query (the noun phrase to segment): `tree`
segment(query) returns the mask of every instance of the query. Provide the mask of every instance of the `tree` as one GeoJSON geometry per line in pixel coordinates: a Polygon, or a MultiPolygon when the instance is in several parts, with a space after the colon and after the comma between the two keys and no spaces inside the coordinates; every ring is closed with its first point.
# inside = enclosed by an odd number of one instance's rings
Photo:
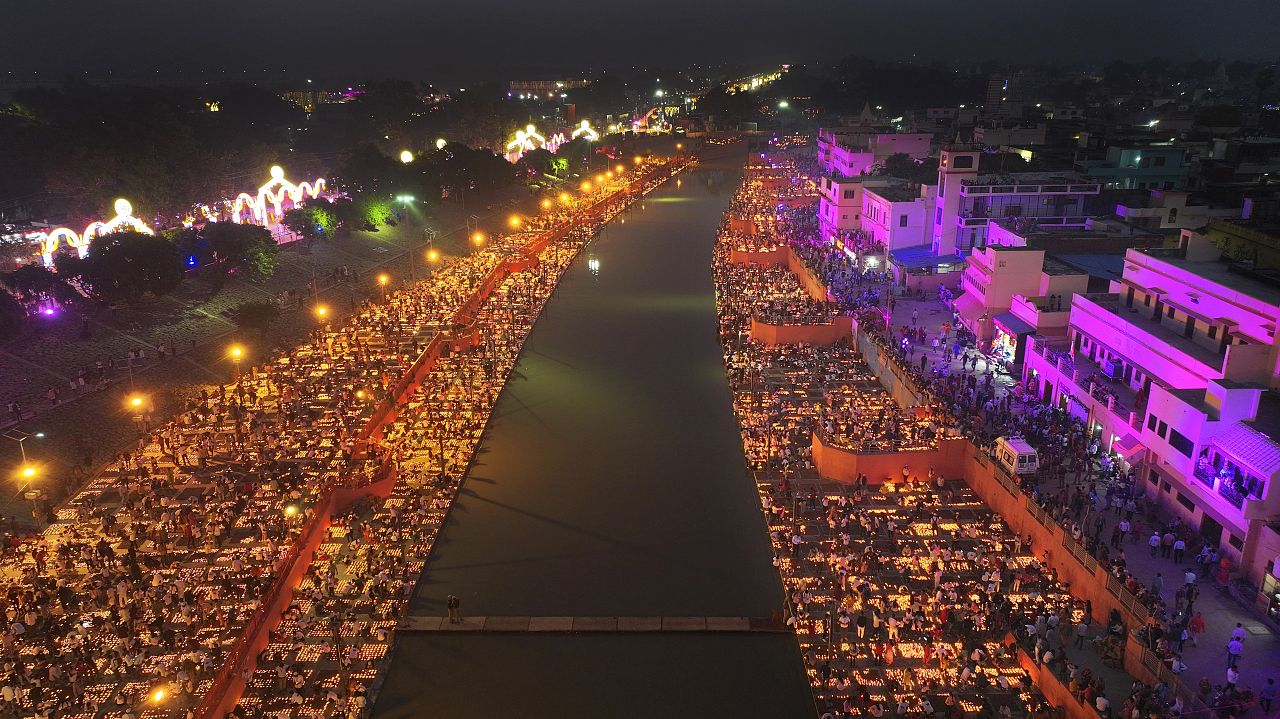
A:
{"type": "Polygon", "coordinates": [[[207,223],[199,232],[216,262],[220,262],[227,272],[242,270],[261,277],[267,277],[273,273],[279,251],[279,247],[270,231],[260,226],[227,222],[207,223]]]}
{"type": "Polygon", "coordinates": [[[63,279],[53,272],[38,264],[27,264],[0,276],[0,282],[13,293],[20,297],[34,298],[42,295],[52,297],[60,302],[67,302],[74,298],[75,292],[63,279]]]}
{"type": "Polygon", "coordinates": [[[233,319],[242,330],[253,330],[258,332],[260,337],[264,337],[271,326],[280,317],[280,311],[276,303],[263,301],[250,301],[238,305],[232,312],[233,319]]]}
{"type": "Polygon", "coordinates": [[[331,237],[338,221],[334,213],[323,207],[314,204],[287,210],[281,220],[286,227],[305,238],[312,239],[319,237],[331,237]]]}
{"type": "Polygon", "coordinates": [[[25,309],[9,292],[0,291],[0,339],[7,339],[17,335],[23,329],[27,316],[25,309]]]}
{"type": "Polygon", "coordinates": [[[918,162],[905,153],[896,153],[884,159],[883,168],[885,174],[903,179],[913,183],[921,183],[925,184],[936,182],[938,167],[937,159],[929,159],[918,162]]]}
{"type": "Polygon", "coordinates": [[[135,300],[145,295],[163,295],[173,290],[183,280],[184,266],[177,247],[162,237],[131,232],[122,232],[102,236],[96,239],[89,254],[83,259],[72,256],[60,256],[56,263],[60,274],[77,277],[92,296],[105,299],[122,299],[135,300]]]}

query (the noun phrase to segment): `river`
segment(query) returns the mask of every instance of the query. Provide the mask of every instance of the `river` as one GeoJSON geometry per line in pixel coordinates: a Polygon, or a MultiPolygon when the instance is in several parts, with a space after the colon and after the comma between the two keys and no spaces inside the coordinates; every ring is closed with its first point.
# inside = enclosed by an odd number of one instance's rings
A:
{"type": "MultiPolygon", "coordinates": [[[[716,228],[740,179],[744,150],[740,144],[710,154],[700,166],[673,179],[605,228],[570,268],[531,334],[408,609],[412,614],[443,615],[446,595],[459,595],[463,614],[475,616],[768,616],[784,603],[755,489],[747,474],[720,355],[710,266],[716,228]]],[[[524,718],[609,717],[812,717],[812,705],[796,642],[787,634],[461,634],[403,632],[373,713],[377,717],[524,718]]]]}

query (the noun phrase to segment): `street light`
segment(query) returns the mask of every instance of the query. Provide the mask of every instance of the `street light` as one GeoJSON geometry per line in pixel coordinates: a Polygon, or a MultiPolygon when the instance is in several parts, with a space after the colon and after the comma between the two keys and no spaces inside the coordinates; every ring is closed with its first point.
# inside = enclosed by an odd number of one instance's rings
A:
{"type": "Polygon", "coordinates": [[[571,196],[567,193],[563,192],[559,196],[560,203],[567,204],[571,201],[571,196]]]}
{"type": "Polygon", "coordinates": [[[440,255],[439,251],[434,248],[429,248],[426,254],[427,260],[431,263],[437,263],[440,259],[440,255]]]}
{"type": "Polygon", "coordinates": [[[401,152],[399,156],[400,161],[404,164],[409,164],[413,162],[415,158],[413,152],[407,149],[401,152]]]}
{"type": "Polygon", "coordinates": [[[20,475],[27,480],[34,479],[37,473],[37,471],[34,466],[26,465],[21,468],[20,475]]]}
{"type": "Polygon", "coordinates": [[[604,180],[604,176],[599,174],[595,176],[595,180],[597,184],[602,184],[604,180]]]}
{"type": "Polygon", "coordinates": [[[387,274],[383,273],[376,278],[380,286],[381,286],[383,303],[385,303],[387,298],[386,288],[390,278],[387,274]]]}
{"type": "Polygon", "coordinates": [[[521,220],[517,215],[513,215],[508,219],[509,225],[513,228],[517,228],[521,225],[521,220]]]}
{"type": "Polygon", "coordinates": [[[581,183],[580,189],[584,192],[588,192],[591,188],[591,182],[585,181],[581,183]]]}
{"type": "Polygon", "coordinates": [[[238,381],[239,377],[239,370],[240,362],[243,356],[244,352],[243,348],[239,345],[232,345],[229,350],[229,354],[233,362],[233,382],[238,381]]]}
{"type": "Polygon", "coordinates": [[[322,321],[322,322],[326,320],[329,311],[326,305],[319,305],[315,307],[315,313],[318,319],[322,321]]]}
{"type": "Polygon", "coordinates": [[[477,231],[471,236],[471,240],[476,246],[482,245],[485,241],[485,237],[483,233],[477,231]]]}
{"type": "Polygon", "coordinates": [[[640,156],[635,156],[633,159],[633,163],[637,165],[641,164],[643,160],[640,156]]]}
{"type": "Polygon", "coordinates": [[[552,203],[550,199],[542,199],[541,205],[544,210],[552,208],[552,203]]]}
{"type": "Polygon", "coordinates": [[[25,452],[25,441],[33,437],[38,438],[44,438],[44,432],[28,433],[15,429],[11,429],[0,435],[15,442],[19,443],[22,460],[24,464],[28,461],[25,452]]]}
{"type": "Polygon", "coordinates": [[[625,166],[621,164],[619,164],[614,168],[616,173],[621,174],[624,172],[625,166]]]}

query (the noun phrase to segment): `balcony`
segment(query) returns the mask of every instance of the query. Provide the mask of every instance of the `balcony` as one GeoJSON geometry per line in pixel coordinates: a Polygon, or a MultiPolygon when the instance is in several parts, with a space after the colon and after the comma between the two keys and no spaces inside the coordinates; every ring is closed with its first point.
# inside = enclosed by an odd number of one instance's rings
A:
{"type": "Polygon", "coordinates": [[[1207,460],[1201,459],[1196,464],[1193,473],[1195,479],[1207,487],[1211,489],[1213,488],[1216,480],[1217,474],[1216,468],[1207,460]]]}
{"type": "Polygon", "coordinates": [[[1042,337],[1036,337],[1035,350],[1058,369],[1065,381],[1075,385],[1076,391],[1072,393],[1079,399],[1087,395],[1100,407],[1114,414],[1121,422],[1136,430],[1140,428],[1141,421],[1144,416],[1148,398],[1123,380],[1113,380],[1108,377],[1104,369],[1086,355],[1079,353],[1056,352],[1044,343],[1042,337]]]}

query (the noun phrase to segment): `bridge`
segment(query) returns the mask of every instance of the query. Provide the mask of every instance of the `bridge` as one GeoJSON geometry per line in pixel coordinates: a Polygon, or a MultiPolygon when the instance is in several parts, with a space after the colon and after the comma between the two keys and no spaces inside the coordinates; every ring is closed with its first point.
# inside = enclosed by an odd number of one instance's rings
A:
{"type": "Polygon", "coordinates": [[[789,628],[769,618],[745,617],[559,617],[491,616],[464,617],[460,623],[450,622],[447,617],[416,615],[409,615],[402,618],[397,630],[412,632],[567,633],[686,633],[690,632],[745,633],[792,633],[789,628]]]}

